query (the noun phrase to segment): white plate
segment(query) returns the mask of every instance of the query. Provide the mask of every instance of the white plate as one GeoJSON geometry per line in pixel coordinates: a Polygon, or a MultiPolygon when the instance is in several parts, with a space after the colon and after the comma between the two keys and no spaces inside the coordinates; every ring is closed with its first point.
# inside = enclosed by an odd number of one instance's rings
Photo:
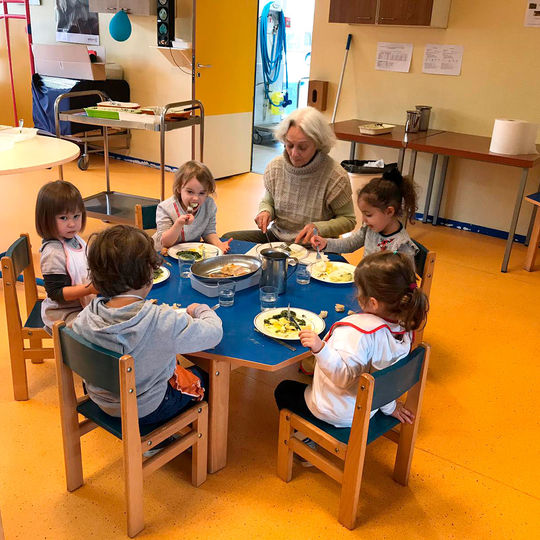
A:
{"type": "Polygon", "coordinates": [[[24,128],[12,127],[14,128],[5,129],[0,132],[1,136],[11,140],[15,143],[20,142],[34,138],[37,134],[38,130],[37,128],[24,128]]]}
{"type": "MultiPolygon", "coordinates": [[[[304,258],[308,255],[308,251],[305,247],[295,243],[289,245],[290,252],[290,256],[300,260],[304,258]]],[[[279,248],[287,243],[279,241],[276,242],[268,243],[257,245],[256,250],[259,255],[263,249],[274,247],[272,248],[279,248]]]]}
{"type": "Polygon", "coordinates": [[[159,270],[162,270],[162,274],[157,278],[154,278],[153,283],[155,285],[161,283],[165,281],[170,277],[170,273],[169,269],[164,266],[160,266],[159,270]]]}
{"type": "Polygon", "coordinates": [[[217,256],[223,255],[223,251],[216,246],[207,243],[197,242],[191,242],[187,243],[183,243],[179,244],[173,246],[168,249],[168,255],[178,260],[178,256],[175,254],[179,251],[193,251],[199,253],[202,257],[203,253],[204,248],[204,255],[201,259],[197,259],[195,262],[212,257],[217,256]]]}
{"type": "MultiPolygon", "coordinates": [[[[255,327],[262,333],[270,337],[274,337],[284,340],[298,340],[298,331],[294,331],[289,334],[280,333],[271,329],[264,324],[264,320],[272,317],[275,315],[287,310],[287,308],[280,307],[267,310],[260,313],[255,317],[254,322],[255,327]]],[[[303,318],[311,327],[311,328],[315,333],[319,334],[325,329],[325,321],[316,314],[310,311],[304,309],[291,307],[290,310],[296,313],[297,318],[303,318]]]]}
{"type": "Polygon", "coordinates": [[[340,285],[345,284],[349,284],[354,282],[354,272],[356,268],[355,266],[344,262],[322,261],[311,265],[309,269],[312,277],[317,280],[328,283],[340,285]],[[350,272],[351,276],[350,279],[343,281],[337,280],[340,274],[345,272],[350,272]]]}

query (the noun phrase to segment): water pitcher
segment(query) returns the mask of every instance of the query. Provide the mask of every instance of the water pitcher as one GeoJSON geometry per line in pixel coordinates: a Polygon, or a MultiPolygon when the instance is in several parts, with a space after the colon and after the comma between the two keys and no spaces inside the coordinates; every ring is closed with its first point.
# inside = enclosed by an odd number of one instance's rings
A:
{"type": "Polygon", "coordinates": [[[278,294],[282,294],[286,292],[287,279],[296,271],[298,261],[295,257],[290,257],[286,251],[275,248],[267,248],[260,252],[262,260],[262,273],[260,283],[261,286],[272,286],[276,287],[278,294]],[[293,269],[291,272],[288,271],[289,267],[293,269]],[[290,264],[294,261],[294,266],[290,264]]]}

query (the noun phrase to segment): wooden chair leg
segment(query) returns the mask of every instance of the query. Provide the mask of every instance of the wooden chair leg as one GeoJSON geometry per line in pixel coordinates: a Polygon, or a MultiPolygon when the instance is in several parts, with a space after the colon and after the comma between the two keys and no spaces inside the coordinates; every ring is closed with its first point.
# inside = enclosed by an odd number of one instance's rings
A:
{"type": "Polygon", "coordinates": [[[278,441],[277,475],[284,481],[289,482],[292,478],[293,452],[290,448],[289,442],[292,435],[293,430],[291,426],[290,418],[291,412],[284,408],[280,413],[280,417],[278,441]]]}
{"type": "Polygon", "coordinates": [[[408,484],[409,475],[414,451],[414,446],[416,438],[417,426],[417,422],[410,424],[403,423],[401,426],[400,434],[394,469],[393,477],[396,482],[404,486],[408,484]]]}
{"type": "Polygon", "coordinates": [[[128,536],[132,538],[144,529],[143,498],[143,479],[142,456],[142,449],[138,454],[133,450],[131,451],[124,448],[124,464],[125,490],[127,513],[127,528],[128,536]]]}
{"type": "Polygon", "coordinates": [[[66,425],[62,425],[63,433],[64,457],[65,466],[66,482],[68,491],[74,491],[83,485],[84,481],[83,474],[81,448],[80,441],[78,417],[76,411],[75,414],[70,414],[68,418],[62,417],[61,422],[66,425]]]}
{"type": "Polygon", "coordinates": [[[192,448],[192,485],[198,487],[207,480],[207,476],[208,465],[207,461],[208,457],[207,453],[208,443],[208,405],[205,403],[201,403],[198,418],[194,425],[199,437],[196,444],[192,448]]]}
{"type": "Polygon", "coordinates": [[[22,350],[22,339],[20,347],[11,342],[15,340],[10,340],[10,346],[9,344],[12,377],[14,397],[15,400],[20,401],[24,401],[29,399],[28,394],[28,383],[27,378],[26,365],[22,350]]]}
{"type": "Polygon", "coordinates": [[[528,271],[532,271],[534,269],[535,261],[537,255],[540,238],[540,207],[538,207],[533,228],[530,239],[525,262],[523,268],[528,271]]]}
{"type": "MultiPolygon", "coordinates": [[[[29,338],[30,347],[33,348],[43,348],[43,346],[42,339],[33,337],[34,338],[29,338]]],[[[44,363],[44,359],[42,358],[34,358],[36,359],[31,359],[31,363],[34,364],[40,364],[44,363]]]]}

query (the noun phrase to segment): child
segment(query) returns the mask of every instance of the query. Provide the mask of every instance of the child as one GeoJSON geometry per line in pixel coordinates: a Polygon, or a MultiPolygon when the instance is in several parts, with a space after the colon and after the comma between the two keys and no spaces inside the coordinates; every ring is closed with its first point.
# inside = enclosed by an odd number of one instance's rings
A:
{"type": "Polygon", "coordinates": [[[311,240],[313,247],[336,253],[350,253],[364,246],[364,256],[381,251],[398,251],[407,254],[413,259],[418,250],[417,246],[413,243],[399,219],[403,214],[404,209],[405,221],[409,219],[413,224],[416,207],[416,195],[413,182],[406,177],[402,177],[398,169],[394,168],[380,177],[373,179],[358,192],[357,205],[363,216],[363,226],[346,238],[334,239],[326,239],[315,235],[311,240]]]}
{"type": "Polygon", "coordinates": [[[41,257],[40,261],[47,297],[42,303],[41,314],[46,329],[50,330],[55,321],[64,320],[69,326],[80,311],[89,303],[96,291],[89,282],[87,276],[86,243],[78,234],[84,230],[86,222],[86,212],[80,192],[73,184],[60,180],[46,183],[39,191],[36,204],[35,216],[36,230],[43,240],[40,250],[41,257]]]}
{"type": "Polygon", "coordinates": [[[191,242],[199,242],[202,236],[204,241],[219,247],[225,254],[229,249],[230,238],[227,242],[221,242],[216,232],[216,214],[217,208],[213,198],[208,196],[215,192],[216,186],[214,178],[208,168],[202,163],[195,161],[188,161],[181,166],[176,173],[173,188],[173,196],[161,202],[157,207],[156,216],[157,230],[153,238],[157,249],[168,248],[178,243],[191,242]]]}
{"type": "MultiPolygon", "coordinates": [[[[190,304],[184,314],[166,305],[157,305],[145,299],[152,286],[153,274],[161,262],[150,237],[143,231],[127,225],[116,225],[90,237],[88,253],[89,272],[93,284],[103,297],[96,298],[78,315],[72,327],[75,332],[95,344],[122,354],[131,354],[135,362],[138,410],[141,425],[167,421],[189,406],[193,399],[202,399],[202,391],[188,394],[178,390],[175,382],[177,353],[187,353],[211,348],[219,343],[223,335],[221,319],[205,304],[190,304]]],[[[87,383],[88,396],[107,414],[120,418],[121,411],[119,396],[87,383]]],[[[190,371],[198,378],[197,390],[207,386],[201,382],[205,377],[205,373],[194,367],[190,371]]]]}
{"type": "MultiPolygon", "coordinates": [[[[352,423],[360,375],[364,372],[383,369],[395,363],[409,353],[413,339],[413,331],[422,327],[426,319],[428,308],[428,300],[424,293],[417,287],[413,265],[409,257],[401,253],[385,252],[366,256],[358,265],[355,272],[355,282],[358,292],[358,300],[363,312],[346,317],[333,325],[323,342],[311,329],[299,332],[302,345],[311,349],[317,360],[315,367],[313,383],[309,386],[296,381],[284,381],[274,390],[278,408],[307,409],[316,417],[337,427],[350,427],[352,423]]],[[[414,415],[399,402],[393,401],[380,408],[384,414],[393,416],[403,423],[412,423],[414,415]]]]}

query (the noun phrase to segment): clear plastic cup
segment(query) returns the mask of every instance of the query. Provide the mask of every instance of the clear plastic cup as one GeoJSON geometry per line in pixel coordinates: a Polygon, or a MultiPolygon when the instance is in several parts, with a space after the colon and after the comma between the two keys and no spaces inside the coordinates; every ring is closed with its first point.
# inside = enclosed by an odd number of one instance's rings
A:
{"type": "Polygon", "coordinates": [[[179,273],[181,278],[190,278],[191,274],[191,269],[193,262],[194,261],[187,261],[179,259],[178,258],[179,269],[179,273]]]}
{"type": "Polygon", "coordinates": [[[234,300],[236,287],[236,283],[233,281],[218,281],[218,289],[219,305],[222,307],[230,307],[234,305],[234,300]]]}
{"type": "Polygon", "coordinates": [[[301,285],[306,285],[310,283],[311,276],[310,271],[310,269],[308,265],[299,264],[296,273],[296,282],[301,285]]]}
{"type": "Polygon", "coordinates": [[[260,297],[260,301],[261,311],[265,311],[276,307],[278,296],[277,287],[271,286],[263,286],[259,288],[260,297]]]}

